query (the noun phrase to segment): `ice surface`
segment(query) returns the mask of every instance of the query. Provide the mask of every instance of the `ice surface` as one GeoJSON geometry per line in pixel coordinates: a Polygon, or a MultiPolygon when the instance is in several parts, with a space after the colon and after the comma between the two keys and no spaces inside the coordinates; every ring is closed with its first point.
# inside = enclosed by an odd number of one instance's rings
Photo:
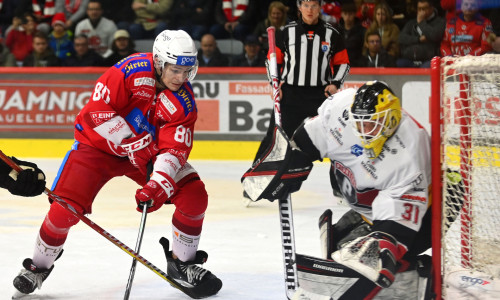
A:
{"type": "MultiPolygon", "coordinates": [[[[199,249],[206,250],[210,257],[204,266],[223,280],[223,287],[217,295],[208,299],[246,300],[285,299],[279,219],[277,203],[271,203],[265,200],[244,207],[240,178],[251,162],[241,161],[209,161],[195,160],[190,163],[196,168],[204,181],[209,195],[209,203],[199,249]]],[[[42,287],[25,299],[123,299],[132,261],[131,257],[82,222],[72,228],[66,242],[64,255],[56,263],[53,271],[42,287]]],[[[4,190],[0,191],[0,299],[9,299],[14,292],[12,281],[21,268],[23,259],[32,255],[36,236],[48,208],[46,197],[25,198],[13,196],[4,190]]],[[[332,208],[335,220],[348,209],[332,196],[328,173],[329,163],[316,163],[310,176],[300,191],[292,195],[297,253],[320,256],[319,232],[317,226],[318,217],[327,208],[332,208]]],[[[116,178],[106,185],[96,199],[90,219],[131,248],[135,247],[141,214],[135,210],[134,194],[138,186],[128,178],[116,178]]],[[[171,218],[174,206],[166,206],[148,216],[146,227],[140,254],[157,267],[166,271],[166,262],[162,248],[158,242],[161,236],[171,239],[171,218]]],[[[155,273],[138,262],[130,299],[150,299],[181,300],[190,298],[173,288],[155,273]]],[[[33,159],[46,173],[50,187],[58,169],[60,161],[55,159],[38,159],[33,159]]]]}

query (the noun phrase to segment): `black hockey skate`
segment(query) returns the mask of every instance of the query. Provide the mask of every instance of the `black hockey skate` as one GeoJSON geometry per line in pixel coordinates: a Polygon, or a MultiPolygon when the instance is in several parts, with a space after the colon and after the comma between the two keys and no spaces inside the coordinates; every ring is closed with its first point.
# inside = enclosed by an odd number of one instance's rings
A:
{"type": "Polygon", "coordinates": [[[202,264],[206,262],[208,256],[206,252],[197,250],[196,257],[193,261],[183,262],[178,259],[174,259],[172,256],[172,251],[169,251],[169,243],[166,238],[162,238],[160,242],[164,248],[167,261],[167,271],[168,277],[176,282],[183,287],[182,290],[191,297],[197,299],[208,297],[216,294],[222,288],[222,281],[209,271],[197,265],[198,264],[202,264]]]}
{"type": "Polygon", "coordinates": [[[36,288],[41,289],[42,284],[45,280],[50,274],[54,267],[54,265],[49,269],[45,269],[39,268],[35,266],[30,258],[26,258],[23,262],[23,266],[25,269],[21,270],[17,277],[14,278],[13,283],[14,287],[22,294],[29,294],[33,292],[36,288]]]}

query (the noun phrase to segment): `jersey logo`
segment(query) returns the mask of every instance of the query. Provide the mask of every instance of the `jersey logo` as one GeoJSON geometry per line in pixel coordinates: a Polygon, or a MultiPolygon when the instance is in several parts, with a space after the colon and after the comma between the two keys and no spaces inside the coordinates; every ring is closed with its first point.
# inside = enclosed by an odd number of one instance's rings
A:
{"type": "Polygon", "coordinates": [[[308,31],[306,34],[308,40],[312,40],[313,39],[315,34],[314,35],[314,31],[308,31]]]}
{"type": "Polygon", "coordinates": [[[115,112],[111,111],[105,112],[107,111],[98,111],[96,112],[91,112],[90,115],[91,118],[96,127],[97,126],[98,126],[114,117],[115,116],[115,112]]]}
{"type": "Polygon", "coordinates": [[[155,127],[151,124],[149,123],[147,119],[143,114],[141,110],[137,108],[134,108],[125,118],[126,121],[134,128],[138,135],[145,131],[150,132],[153,137],[154,140],[155,138],[155,127]]]}
{"type": "Polygon", "coordinates": [[[326,51],[327,53],[330,47],[330,43],[325,41],[321,42],[321,50],[326,53],[326,51]]]}
{"type": "Polygon", "coordinates": [[[134,79],[134,86],[140,86],[145,85],[155,87],[155,81],[153,78],[145,77],[142,77],[134,79]]]}
{"type": "Polygon", "coordinates": [[[151,72],[151,69],[152,70],[150,61],[147,59],[139,59],[128,63],[120,70],[125,74],[125,78],[126,78],[135,73],[142,72],[151,72]]]}
{"type": "Polygon", "coordinates": [[[193,95],[187,90],[185,86],[183,86],[176,92],[172,93],[178,100],[183,107],[185,116],[186,116],[191,112],[196,109],[196,107],[193,95]]]}
{"type": "Polygon", "coordinates": [[[173,103],[169,100],[167,96],[166,97],[164,93],[160,94],[160,100],[162,104],[167,110],[172,116],[177,110],[177,109],[173,103]]]}
{"type": "Polygon", "coordinates": [[[362,155],[363,153],[363,147],[359,145],[356,144],[351,147],[351,154],[353,154],[358,157],[362,155]]]}
{"type": "Polygon", "coordinates": [[[146,57],[146,55],[144,54],[134,54],[129,56],[125,58],[124,58],[115,64],[114,67],[118,68],[118,69],[122,67],[125,64],[131,60],[138,57],[146,57]]]}

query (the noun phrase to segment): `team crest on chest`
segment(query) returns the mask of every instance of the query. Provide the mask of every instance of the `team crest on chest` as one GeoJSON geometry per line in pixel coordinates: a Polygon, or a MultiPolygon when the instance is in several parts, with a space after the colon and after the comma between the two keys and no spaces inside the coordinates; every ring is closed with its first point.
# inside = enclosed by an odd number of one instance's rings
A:
{"type": "Polygon", "coordinates": [[[325,41],[321,42],[321,50],[324,52],[328,52],[330,48],[330,43],[325,41]]]}

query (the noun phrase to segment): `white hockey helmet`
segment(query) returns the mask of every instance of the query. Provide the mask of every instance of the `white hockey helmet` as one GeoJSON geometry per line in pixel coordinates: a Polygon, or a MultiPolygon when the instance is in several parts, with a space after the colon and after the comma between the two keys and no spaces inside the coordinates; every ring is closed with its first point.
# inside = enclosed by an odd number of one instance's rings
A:
{"type": "Polygon", "coordinates": [[[156,37],[153,46],[153,55],[154,65],[157,72],[161,77],[166,63],[184,66],[193,66],[188,76],[188,80],[192,80],[195,76],[198,68],[197,55],[197,50],[194,42],[190,36],[184,30],[165,30],[156,37]]]}

